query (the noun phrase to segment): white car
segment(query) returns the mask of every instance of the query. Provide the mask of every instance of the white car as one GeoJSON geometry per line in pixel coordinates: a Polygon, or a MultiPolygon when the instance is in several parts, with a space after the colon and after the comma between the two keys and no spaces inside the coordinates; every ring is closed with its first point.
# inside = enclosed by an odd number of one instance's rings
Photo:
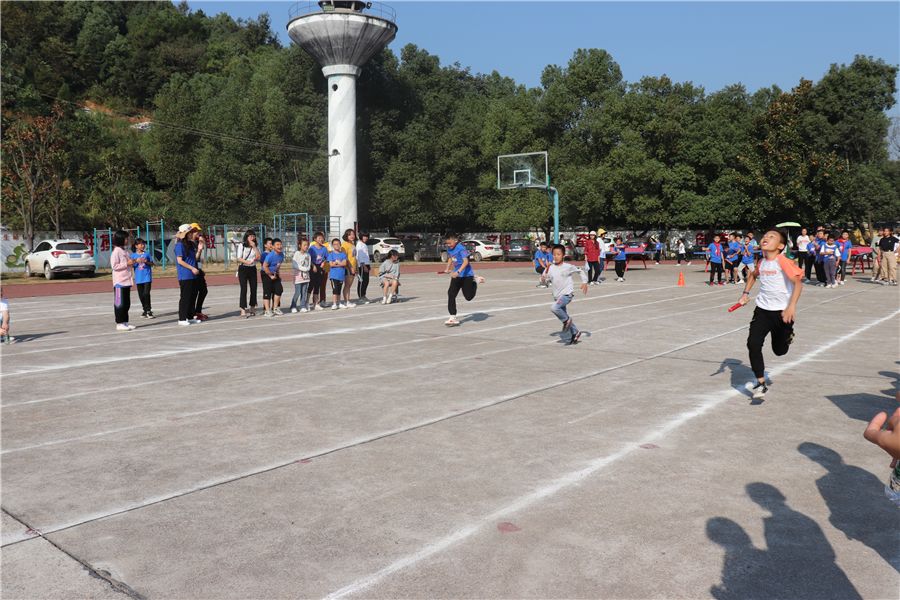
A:
{"type": "Polygon", "coordinates": [[[501,244],[479,240],[470,239],[462,242],[464,246],[468,249],[471,257],[475,262],[479,262],[483,260],[503,260],[504,252],[501,244]]]}
{"type": "Polygon", "coordinates": [[[54,278],[58,273],[80,273],[93,275],[95,271],[95,266],[92,252],[82,240],[48,240],[38,243],[33,252],[25,256],[25,273],[28,278],[41,273],[49,280],[54,278]]]}
{"type": "Polygon", "coordinates": [[[373,263],[377,264],[387,257],[390,250],[397,250],[401,260],[405,257],[405,248],[401,240],[397,238],[370,238],[368,244],[369,253],[372,259],[373,263]]]}

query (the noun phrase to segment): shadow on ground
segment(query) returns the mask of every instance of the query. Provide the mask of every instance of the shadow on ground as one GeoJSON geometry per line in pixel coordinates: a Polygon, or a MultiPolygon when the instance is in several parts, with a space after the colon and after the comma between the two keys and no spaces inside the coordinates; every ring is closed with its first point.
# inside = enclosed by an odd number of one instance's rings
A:
{"type": "Polygon", "coordinates": [[[882,479],[859,467],[846,464],[840,454],[829,448],[813,442],[804,442],[797,447],[799,452],[825,469],[827,473],[816,481],[816,485],[830,512],[829,522],[850,539],[859,541],[877,552],[887,563],[900,573],[900,538],[897,533],[900,522],[900,515],[884,494],[884,486],[890,469],[886,460],[882,479]]]}
{"type": "Polygon", "coordinates": [[[769,514],[763,518],[766,550],[756,548],[746,531],[735,521],[720,516],[707,520],[706,532],[709,539],[722,547],[725,553],[721,583],[710,588],[711,595],[719,600],[743,600],[749,598],[771,598],[848,599],[861,597],[846,575],[835,562],[835,554],[819,525],[808,516],[791,508],[783,494],[775,487],[766,483],[757,482],[746,485],[746,491],[751,500],[769,514]]]}

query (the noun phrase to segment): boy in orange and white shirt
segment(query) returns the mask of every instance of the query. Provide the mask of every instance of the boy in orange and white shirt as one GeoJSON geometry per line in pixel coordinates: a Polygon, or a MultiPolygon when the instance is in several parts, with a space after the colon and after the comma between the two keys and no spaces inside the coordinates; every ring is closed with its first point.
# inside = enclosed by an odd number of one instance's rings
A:
{"type": "Polygon", "coordinates": [[[767,391],[762,350],[766,336],[771,334],[773,352],[778,356],[786,355],[794,336],[793,329],[797,303],[802,290],[802,270],[783,254],[788,238],[784,230],[770,229],[763,237],[760,243],[763,257],[747,278],[744,290],[739,301],[741,305],[748,304],[750,291],[756,280],[760,281],[760,290],[756,297],[756,307],[751,321],[747,344],[751,366],[757,381],[752,390],[754,399],[762,399],[767,391]]]}

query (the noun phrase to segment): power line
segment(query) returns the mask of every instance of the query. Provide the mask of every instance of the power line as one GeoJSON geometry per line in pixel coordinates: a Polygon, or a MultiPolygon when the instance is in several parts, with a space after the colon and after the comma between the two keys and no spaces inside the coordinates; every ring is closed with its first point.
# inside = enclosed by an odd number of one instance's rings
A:
{"type": "MultiPolygon", "coordinates": [[[[151,119],[150,124],[219,141],[227,141],[252,145],[277,150],[310,154],[322,156],[328,156],[327,152],[320,149],[264,141],[238,135],[221,132],[205,130],[190,126],[177,124],[151,119]]],[[[91,110],[87,107],[78,103],[40,92],[36,93],[42,97],[74,106],[78,108],[91,110]]],[[[106,111],[127,118],[132,118],[142,116],[135,114],[130,114],[105,107],[105,111],[98,111],[103,115],[106,111]]],[[[26,88],[10,83],[4,83],[2,85],[24,90],[26,88]]]]}

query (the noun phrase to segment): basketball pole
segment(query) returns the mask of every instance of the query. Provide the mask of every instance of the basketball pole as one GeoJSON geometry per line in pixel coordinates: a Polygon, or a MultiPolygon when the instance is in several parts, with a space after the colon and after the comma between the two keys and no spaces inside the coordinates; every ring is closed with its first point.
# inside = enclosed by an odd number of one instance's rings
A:
{"type": "Polygon", "coordinates": [[[548,194],[553,204],[554,230],[554,244],[559,244],[560,231],[559,228],[559,197],[558,190],[550,185],[550,179],[548,174],[547,179],[547,188],[548,194]]]}

